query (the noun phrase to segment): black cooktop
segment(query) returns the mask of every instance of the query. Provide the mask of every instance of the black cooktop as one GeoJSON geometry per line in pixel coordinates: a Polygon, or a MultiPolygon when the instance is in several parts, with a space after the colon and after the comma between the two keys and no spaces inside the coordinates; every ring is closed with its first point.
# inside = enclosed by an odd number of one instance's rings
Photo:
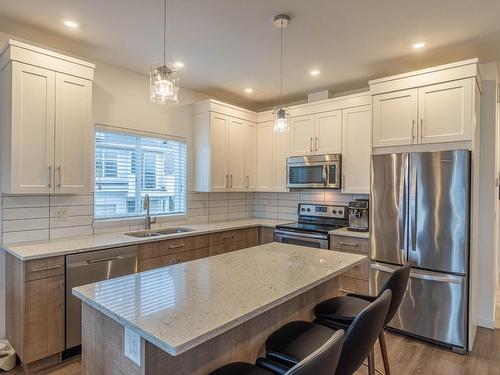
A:
{"type": "Polygon", "coordinates": [[[332,230],[343,227],[345,225],[334,225],[330,224],[328,225],[312,223],[296,222],[291,223],[276,225],[276,229],[286,229],[295,231],[310,232],[323,233],[327,233],[332,230]]]}

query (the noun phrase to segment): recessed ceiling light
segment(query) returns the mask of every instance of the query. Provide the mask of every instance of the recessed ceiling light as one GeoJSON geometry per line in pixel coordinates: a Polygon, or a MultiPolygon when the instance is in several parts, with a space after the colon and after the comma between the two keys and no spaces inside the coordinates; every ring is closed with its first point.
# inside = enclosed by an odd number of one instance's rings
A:
{"type": "Polygon", "coordinates": [[[76,21],[68,19],[66,20],[63,21],[63,22],[66,27],[73,28],[77,28],[79,25],[76,21]]]}
{"type": "Polygon", "coordinates": [[[246,87],[244,91],[247,93],[253,93],[253,89],[249,87],[247,89],[246,87]]]}
{"type": "Polygon", "coordinates": [[[425,47],[425,42],[418,42],[414,44],[413,43],[413,48],[416,49],[420,49],[424,47],[425,47]]]}
{"type": "Polygon", "coordinates": [[[175,61],[175,66],[179,68],[183,68],[185,64],[183,62],[179,61],[177,61],[176,63],[175,61]]]}
{"type": "Polygon", "coordinates": [[[320,71],[316,69],[315,70],[311,70],[310,73],[311,76],[318,76],[320,73],[320,71]]]}

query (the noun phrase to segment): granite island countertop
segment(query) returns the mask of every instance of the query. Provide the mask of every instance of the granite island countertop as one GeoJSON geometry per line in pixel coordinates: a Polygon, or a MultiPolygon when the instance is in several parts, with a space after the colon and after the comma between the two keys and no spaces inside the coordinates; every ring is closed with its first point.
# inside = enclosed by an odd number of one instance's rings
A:
{"type": "Polygon", "coordinates": [[[72,293],[84,302],[120,324],[133,330],[146,340],[172,355],[178,355],[207,341],[343,273],[365,260],[365,256],[279,243],[271,243],[229,253],[153,270],[74,288],[72,293]]]}
{"type": "Polygon", "coordinates": [[[228,221],[213,222],[198,224],[189,224],[177,225],[174,227],[186,227],[194,230],[187,232],[153,237],[139,238],[126,235],[122,232],[118,232],[99,234],[89,236],[73,237],[54,240],[7,244],[2,245],[3,249],[23,261],[82,252],[98,250],[115,247],[134,245],[183,237],[213,233],[229,230],[246,228],[258,226],[270,227],[274,228],[276,225],[289,222],[289,221],[259,218],[228,221]]]}

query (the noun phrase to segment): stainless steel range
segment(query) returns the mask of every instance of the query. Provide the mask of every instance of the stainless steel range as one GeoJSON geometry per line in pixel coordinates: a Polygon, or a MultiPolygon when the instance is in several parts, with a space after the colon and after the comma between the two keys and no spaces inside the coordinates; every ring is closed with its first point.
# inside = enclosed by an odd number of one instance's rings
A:
{"type": "Polygon", "coordinates": [[[287,243],[323,249],[329,249],[329,231],[348,225],[347,213],[348,209],[346,206],[338,205],[299,204],[298,209],[298,221],[296,222],[276,226],[275,237],[277,242],[287,243]]]}

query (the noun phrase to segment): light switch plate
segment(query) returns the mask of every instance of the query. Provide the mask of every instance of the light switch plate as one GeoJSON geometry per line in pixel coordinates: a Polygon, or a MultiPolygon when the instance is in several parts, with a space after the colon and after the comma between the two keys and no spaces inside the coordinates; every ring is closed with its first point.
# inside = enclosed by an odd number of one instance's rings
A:
{"type": "Polygon", "coordinates": [[[124,355],[139,366],[141,366],[141,338],[139,334],[128,328],[124,327],[124,355]]]}

